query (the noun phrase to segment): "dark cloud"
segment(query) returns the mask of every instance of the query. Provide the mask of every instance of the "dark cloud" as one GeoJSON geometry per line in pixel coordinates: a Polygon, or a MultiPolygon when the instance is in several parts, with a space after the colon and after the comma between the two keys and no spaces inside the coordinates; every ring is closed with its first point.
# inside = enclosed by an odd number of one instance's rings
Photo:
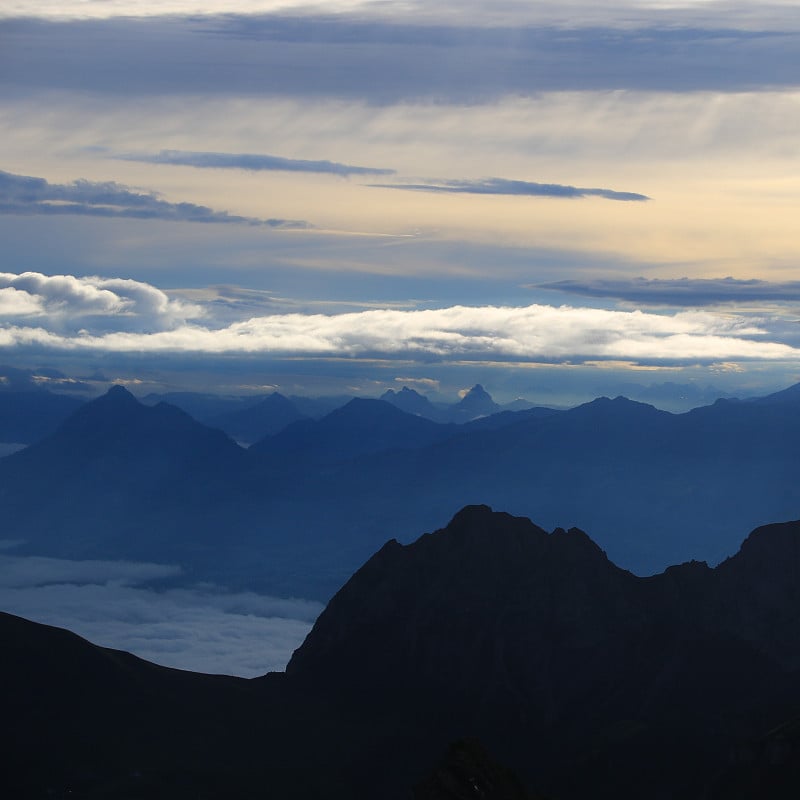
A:
{"type": "Polygon", "coordinates": [[[279,171],[332,174],[344,177],[353,175],[366,176],[393,175],[395,170],[356,166],[324,160],[311,160],[293,159],[261,154],[238,154],[173,150],[163,150],[155,154],[121,154],[114,157],[120,160],[157,164],[165,164],[201,168],[238,169],[252,171],[279,171]]]}
{"type": "Polygon", "coordinates": [[[0,214],[15,215],[41,215],[54,216],[71,215],[113,218],[127,218],[187,222],[218,223],[235,223],[280,228],[303,229],[311,227],[308,222],[276,219],[259,219],[233,215],[196,204],[183,202],[175,203],[163,200],[156,193],[135,191],[116,182],[96,182],[77,180],[67,184],[52,184],[43,178],[14,174],[0,170],[0,214]]]}
{"type": "Polygon", "coordinates": [[[549,197],[562,198],[579,198],[595,196],[618,201],[645,201],[650,199],[646,195],[629,192],[623,192],[600,188],[586,188],[557,184],[547,184],[525,181],[496,178],[488,178],[479,180],[458,180],[416,184],[374,184],[379,187],[415,191],[464,194],[549,197]]]}
{"type": "Polygon", "coordinates": [[[582,28],[495,25],[471,26],[363,20],[344,14],[336,16],[295,17],[281,16],[177,19],[166,18],[60,22],[9,20],[0,22],[3,51],[0,90],[18,93],[37,88],[86,90],[144,95],[184,93],[363,98],[379,104],[424,97],[471,103],[508,95],[527,95],[556,90],[736,91],[800,85],[800,34],[793,31],[763,31],[691,26],[662,17],[662,25],[582,28]],[[114,69],[96,69],[97,64],[114,64],[114,69]]]}
{"type": "Polygon", "coordinates": [[[528,288],[555,290],[583,296],[609,298],[654,305],[666,305],[690,307],[721,303],[782,302],[795,302],[800,299],[800,281],[775,282],[753,279],[737,279],[730,277],[719,279],[648,279],[641,277],[630,279],[600,280],[568,280],[530,285],[528,288]]]}

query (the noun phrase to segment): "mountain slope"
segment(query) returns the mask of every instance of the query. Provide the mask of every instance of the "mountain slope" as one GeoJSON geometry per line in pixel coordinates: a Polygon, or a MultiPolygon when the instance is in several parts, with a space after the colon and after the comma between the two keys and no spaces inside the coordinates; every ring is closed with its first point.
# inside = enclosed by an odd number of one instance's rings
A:
{"type": "MultiPolygon", "coordinates": [[[[786,625],[770,650],[750,622],[759,609],[748,602],[766,577],[800,567],[800,521],[752,535],[769,543],[773,556],[760,567],[749,544],[731,562],[744,576],[734,585],[726,577],[732,566],[711,570],[700,564],[684,564],[652,578],[638,578],[614,566],[587,536],[578,530],[546,532],[526,520],[492,512],[488,507],[467,507],[448,526],[405,547],[392,541],[367,562],[332,600],[287,668],[287,676],[301,685],[335,691],[356,705],[367,696],[374,715],[392,719],[395,728],[416,725],[421,706],[436,705],[418,738],[449,738],[464,730],[478,736],[513,767],[557,796],[580,796],[602,779],[601,797],[695,797],[700,783],[725,763],[730,745],[749,730],[766,730],[800,703],[794,679],[796,663],[784,654],[800,644],[799,631],[786,625]]],[[[796,614],[796,589],[779,580],[772,611],[796,614]]]]}
{"type": "Polygon", "coordinates": [[[248,444],[255,442],[269,435],[273,435],[294,422],[306,418],[292,402],[279,393],[274,392],[252,405],[203,419],[204,424],[219,428],[236,441],[248,444]]]}
{"type": "Polygon", "coordinates": [[[789,620],[797,611],[797,589],[790,579],[800,565],[800,521],[755,530],[735,556],[714,570],[696,562],[678,565],[657,576],[642,579],[616,567],[587,535],[578,530],[546,532],[529,521],[476,505],[461,510],[447,527],[405,546],[390,541],[355,574],[328,605],[285,673],[251,681],[189,674],[154,666],[126,654],[96,647],[70,634],[0,613],[0,688],[6,722],[0,735],[6,761],[0,788],[14,798],[76,794],[88,797],[255,797],[407,800],[416,785],[418,797],[445,797],[469,787],[469,770],[486,798],[525,797],[524,789],[493,762],[495,758],[547,796],[569,800],[592,797],[705,799],[793,797],[800,788],[800,756],[792,750],[800,709],[796,662],[800,632],[795,624],[762,631],[757,621],[765,613],[789,620]],[[454,749],[445,763],[435,767],[448,743],[476,736],[494,757],[474,745],[454,749]],[[781,795],[765,795],[760,788],[778,785],[781,795]]]}
{"type": "Polygon", "coordinates": [[[277,457],[301,464],[306,468],[316,463],[329,463],[345,461],[359,456],[398,449],[414,449],[447,439],[454,432],[448,427],[407,413],[384,401],[356,398],[319,420],[301,420],[290,425],[275,435],[255,443],[250,449],[251,453],[261,457],[277,457]]]}
{"type": "Polygon", "coordinates": [[[205,427],[175,407],[163,403],[153,407],[143,406],[122,386],[115,386],[105,395],[79,408],[49,437],[0,461],[0,497],[7,536],[31,541],[30,545],[57,555],[105,554],[112,557],[146,554],[155,541],[173,557],[177,547],[195,532],[192,525],[199,523],[222,476],[229,477],[242,462],[244,452],[222,432],[205,427]]]}

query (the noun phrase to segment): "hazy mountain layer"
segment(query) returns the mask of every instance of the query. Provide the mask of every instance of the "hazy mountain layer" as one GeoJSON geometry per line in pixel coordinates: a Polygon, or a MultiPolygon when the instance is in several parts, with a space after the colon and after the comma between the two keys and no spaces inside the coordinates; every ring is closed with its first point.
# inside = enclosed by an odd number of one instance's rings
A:
{"type": "Polygon", "coordinates": [[[797,517],[800,510],[800,417],[797,392],[785,392],[762,402],[721,401],[679,416],[621,398],[602,398],[568,411],[532,410],[497,414],[459,426],[438,424],[375,400],[354,400],[320,420],[300,420],[245,449],[167,404],[146,408],[119,386],[104,397],[85,405],[54,434],[21,452],[0,460],[0,506],[7,538],[26,541],[19,551],[71,557],[133,558],[181,564],[187,581],[210,580],[230,586],[251,586],[277,594],[327,599],[354,568],[388,536],[407,542],[416,531],[435,529],[454,507],[483,502],[538,519],[547,529],[570,525],[590,530],[614,561],[643,575],[693,557],[715,563],[736,550],[738,531],[776,519],[797,517]]]}

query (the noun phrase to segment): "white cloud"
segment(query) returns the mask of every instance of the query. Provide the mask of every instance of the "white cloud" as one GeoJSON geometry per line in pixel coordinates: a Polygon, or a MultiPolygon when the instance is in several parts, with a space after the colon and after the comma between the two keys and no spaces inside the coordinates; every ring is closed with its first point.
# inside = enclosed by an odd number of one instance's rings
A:
{"type": "Polygon", "coordinates": [[[25,325],[23,319],[0,328],[0,347],[8,349],[31,347],[73,352],[195,354],[266,354],[278,357],[369,357],[429,359],[477,358],[537,360],[606,359],[644,361],[673,360],[678,362],[800,358],[800,350],[770,337],[764,321],[738,315],[699,311],[664,314],[567,306],[532,305],[523,307],[465,306],[420,310],[375,309],[341,314],[277,314],[255,317],[218,327],[190,324],[168,313],[172,301],[163,299],[151,306],[134,299],[135,292],[147,299],[150,287],[129,281],[136,291],[123,292],[129,282],[94,279],[65,279],[56,285],[66,287],[48,294],[35,287],[48,283],[39,275],[30,287],[45,304],[55,297],[63,314],[69,314],[74,300],[76,317],[81,318],[87,302],[117,304],[118,313],[125,314],[121,302],[145,308],[141,325],[134,330],[120,325],[117,330],[68,333],[53,329],[48,316],[36,327],[25,325]],[[160,330],[147,329],[155,319],[160,330]],[[66,291],[76,286],[87,293],[88,301],[82,291],[66,291]]]}
{"type": "Polygon", "coordinates": [[[135,280],[115,278],[109,279],[96,276],[78,277],[70,275],[46,275],[35,272],[11,273],[1,272],[0,277],[0,316],[38,316],[46,318],[48,326],[67,321],[76,330],[97,317],[113,317],[118,321],[124,317],[135,319],[140,330],[159,330],[202,316],[203,312],[200,306],[167,296],[164,292],[151,285],[135,280]]]}
{"type": "Polygon", "coordinates": [[[2,276],[0,273],[0,318],[11,316],[26,316],[39,314],[43,313],[43,308],[41,302],[27,291],[20,290],[12,286],[2,286],[2,276]]]}

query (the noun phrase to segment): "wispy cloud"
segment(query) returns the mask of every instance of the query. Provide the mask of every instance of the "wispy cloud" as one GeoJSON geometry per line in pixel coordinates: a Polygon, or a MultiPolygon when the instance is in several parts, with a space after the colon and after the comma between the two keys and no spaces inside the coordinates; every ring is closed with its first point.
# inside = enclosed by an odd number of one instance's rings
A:
{"type": "Polygon", "coordinates": [[[612,298],[644,304],[692,307],[724,303],[776,302],[783,303],[800,301],[800,281],[771,282],[757,279],[737,279],[730,277],[718,279],[648,279],[639,277],[628,279],[569,280],[536,284],[531,284],[529,288],[548,289],[582,296],[612,298]]]}
{"type": "MultiPolygon", "coordinates": [[[[457,306],[421,310],[373,309],[341,314],[299,313],[269,314],[221,324],[212,317],[213,307],[199,304],[208,314],[193,320],[163,314],[155,331],[147,316],[126,326],[124,314],[115,328],[113,312],[103,317],[102,327],[53,325],[47,315],[37,318],[34,327],[26,313],[10,318],[0,330],[0,347],[12,352],[30,348],[63,352],[163,354],[263,354],[278,358],[372,358],[446,361],[457,359],[572,361],[604,359],[638,362],[663,362],[690,363],[744,359],[800,359],[800,352],[761,320],[739,315],[689,310],[671,314],[535,304],[523,307],[487,306],[457,306]]],[[[74,315],[86,324],[85,299],[76,294],[74,315]]],[[[63,292],[62,317],[69,321],[70,293],[63,292]]],[[[99,279],[86,279],[90,289],[102,288],[99,279]]],[[[100,297],[97,302],[107,302],[113,311],[114,298],[100,297]]],[[[33,294],[33,302],[42,302],[41,296],[33,294]]],[[[47,286],[40,275],[37,280],[47,286]]]]}
{"type": "Polygon", "coordinates": [[[543,183],[497,178],[488,178],[479,180],[454,180],[423,183],[372,184],[377,187],[415,191],[460,194],[526,196],[561,198],[574,198],[597,197],[620,201],[646,201],[650,199],[646,195],[601,188],[585,188],[568,185],[543,183]]]}
{"type": "Polygon", "coordinates": [[[251,171],[276,171],[329,174],[345,177],[350,176],[382,176],[394,174],[395,170],[351,165],[324,160],[312,160],[294,159],[262,154],[239,154],[212,152],[173,150],[163,150],[153,154],[139,154],[135,153],[115,155],[115,159],[135,162],[217,169],[237,169],[251,171]]]}
{"type": "Polygon", "coordinates": [[[74,215],[113,218],[128,218],[186,222],[261,225],[273,228],[310,228],[309,223],[295,220],[262,219],[233,215],[204,206],[185,202],[171,202],[164,200],[155,192],[139,191],[114,182],[95,182],[79,179],[67,184],[53,184],[42,178],[0,171],[0,214],[21,215],[74,215]]]}

